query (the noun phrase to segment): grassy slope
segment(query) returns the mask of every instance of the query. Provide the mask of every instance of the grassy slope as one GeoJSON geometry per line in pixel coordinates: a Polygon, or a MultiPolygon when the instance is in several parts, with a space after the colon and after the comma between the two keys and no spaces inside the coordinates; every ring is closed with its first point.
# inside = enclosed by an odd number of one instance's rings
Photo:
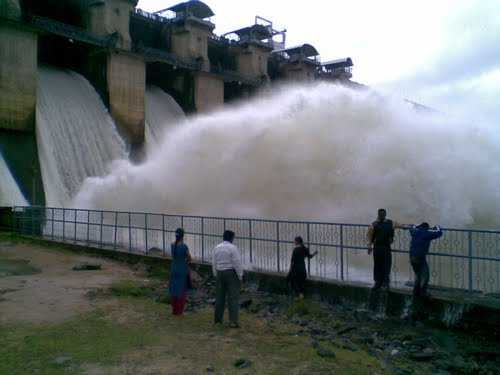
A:
{"type": "Polygon", "coordinates": [[[102,309],[60,325],[49,326],[12,325],[0,327],[0,374],[16,375],[21,374],[78,374],[89,368],[98,369],[103,373],[172,374],[205,374],[207,366],[213,366],[218,374],[329,374],[333,373],[348,374],[369,374],[384,373],[375,359],[363,351],[351,352],[335,348],[337,357],[333,359],[320,358],[311,346],[308,338],[294,335],[297,330],[294,326],[272,326],[250,314],[242,314],[243,329],[234,331],[226,328],[215,328],[212,324],[212,310],[206,309],[177,319],[170,315],[167,305],[157,303],[145,298],[122,297],[113,307],[102,309]],[[252,361],[250,368],[239,370],[234,368],[233,364],[239,357],[252,361]],[[54,362],[59,357],[71,358],[62,364],[54,362]]]}

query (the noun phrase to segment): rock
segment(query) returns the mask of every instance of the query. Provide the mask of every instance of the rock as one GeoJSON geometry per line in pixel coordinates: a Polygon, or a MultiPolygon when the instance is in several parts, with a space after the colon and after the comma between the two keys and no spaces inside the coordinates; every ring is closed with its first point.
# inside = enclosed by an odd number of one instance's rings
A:
{"type": "Polygon", "coordinates": [[[427,348],[420,352],[413,353],[409,356],[414,360],[419,361],[426,361],[430,360],[434,358],[434,352],[432,349],[428,348],[427,348]]]}
{"type": "Polygon", "coordinates": [[[323,358],[330,358],[332,359],[336,357],[335,353],[331,350],[320,346],[316,349],[317,355],[323,358]]]}
{"type": "Polygon", "coordinates": [[[71,361],[72,358],[68,356],[61,356],[54,359],[53,363],[57,365],[63,365],[71,361]]]}
{"type": "Polygon", "coordinates": [[[159,248],[155,247],[153,247],[149,249],[147,253],[151,255],[163,255],[163,250],[159,248]]]}
{"type": "Polygon", "coordinates": [[[101,264],[81,263],[83,264],[75,265],[73,268],[74,271],[86,271],[97,270],[101,270],[101,264]]]}
{"type": "Polygon", "coordinates": [[[395,349],[394,348],[391,352],[391,356],[395,356],[399,354],[399,350],[395,349]]]}
{"type": "Polygon", "coordinates": [[[250,307],[250,306],[252,303],[253,302],[252,299],[246,299],[244,300],[240,303],[240,307],[245,309],[250,307]]]}
{"type": "Polygon", "coordinates": [[[321,336],[325,334],[326,332],[326,331],[322,329],[317,327],[314,327],[310,329],[310,334],[313,336],[321,336]]]}
{"type": "Polygon", "coordinates": [[[234,367],[239,368],[237,369],[242,369],[250,367],[251,363],[250,361],[242,358],[241,358],[237,360],[233,363],[234,367]]]}
{"type": "Polygon", "coordinates": [[[338,331],[337,334],[340,335],[347,333],[356,329],[356,327],[354,326],[348,326],[338,331]]]}

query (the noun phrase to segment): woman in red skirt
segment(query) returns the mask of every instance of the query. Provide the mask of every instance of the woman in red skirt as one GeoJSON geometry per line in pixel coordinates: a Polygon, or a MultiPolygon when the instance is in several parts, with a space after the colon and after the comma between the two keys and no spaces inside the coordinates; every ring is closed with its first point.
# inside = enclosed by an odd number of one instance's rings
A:
{"type": "Polygon", "coordinates": [[[169,289],[170,299],[172,307],[172,311],[173,315],[182,315],[185,307],[187,296],[189,272],[188,265],[191,261],[191,256],[188,247],[184,243],[184,231],[182,228],[178,228],[175,233],[176,240],[171,246],[171,252],[172,260],[170,280],[169,289]]]}

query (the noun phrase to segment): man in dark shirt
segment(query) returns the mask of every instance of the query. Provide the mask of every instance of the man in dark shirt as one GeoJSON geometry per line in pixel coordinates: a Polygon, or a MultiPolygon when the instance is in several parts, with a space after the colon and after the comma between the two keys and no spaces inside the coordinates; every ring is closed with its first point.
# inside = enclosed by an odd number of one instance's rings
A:
{"type": "Polygon", "coordinates": [[[374,265],[374,279],[375,283],[372,290],[377,290],[382,287],[389,288],[392,263],[391,245],[394,239],[394,232],[395,228],[403,228],[403,226],[386,218],[387,214],[386,209],[378,209],[378,219],[373,222],[369,228],[367,235],[368,241],[368,252],[369,256],[373,251],[374,265]]]}
{"type": "Polygon", "coordinates": [[[411,265],[415,273],[415,280],[413,292],[414,296],[427,296],[427,289],[429,281],[429,269],[426,258],[429,251],[431,241],[441,237],[443,233],[439,227],[430,228],[428,223],[425,222],[417,226],[413,226],[409,228],[411,237],[410,254],[410,259],[411,265]]]}

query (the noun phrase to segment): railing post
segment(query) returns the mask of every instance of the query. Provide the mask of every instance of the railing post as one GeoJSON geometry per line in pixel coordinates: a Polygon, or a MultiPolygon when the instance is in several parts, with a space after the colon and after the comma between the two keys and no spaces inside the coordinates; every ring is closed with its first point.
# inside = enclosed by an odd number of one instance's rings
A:
{"type": "Polygon", "coordinates": [[[77,212],[78,210],[76,209],[71,210],[74,212],[74,243],[76,243],[77,237],[76,233],[77,231],[77,212]]]}
{"type": "Polygon", "coordinates": [[[277,246],[277,271],[279,272],[281,271],[280,266],[280,240],[279,221],[276,222],[277,246]]]}
{"type": "Polygon", "coordinates": [[[468,282],[468,286],[469,292],[472,292],[473,290],[473,251],[472,236],[472,232],[468,230],[468,264],[469,273],[468,282]]]}
{"type": "MultiPolygon", "coordinates": [[[[310,223],[307,223],[307,229],[306,227],[307,233],[307,243],[309,250],[310,248],[310,223]]],[[[309,258],[307,259],[308,263],[308,274],[310,278],[311,260],[310,258],[309,258]]]]}
{"type": "Polygon", "coordinates": [[[162,236],[163,252],[163,256],[166,256],[166,251],[165,234],[165,216],[166,215],[162,214],[162,236]]]}
{"type": "Polygon", "coordinates": [[[204,217],[201,217],[201,256],[202,264],[204,261],[204,217]]]}
{"type": "Polygon", "coordinates": [[[249,219],[249,245],[250,259],[250,263],[253,264],[253,242],[252,225],[252,221],[253,220],[249,219]]]}
{"type": "Polygon", "coordinates": [[[30,210],[31,214],[31,235],[34,236],[35,231],[34,227],[35,228],[34,210],[33,208],[30,210]]]}
{"type": "Polygon", "coordinates": [[[343,231],[343,226],[341,223],[340,228],[340,266],[341,280],[344,281],[344,250],[343,231]]]}
{"type": "Polygon", "coordinates": [[[62,222],[63,226],[63,243],[65,240],[65,208],[63,208],[63,218],[62,222]]]}
{"type": "Polygon", "coordinates": [[[87,246],[89,242],[90,230],[90,210],[87,210],[87,233],[86,238],[87,246]]]}
{"type": "Polygon", "coordinates": [[[116,252],[117,246],[117,242],[118,218],[118,212],[115,212],[114,230],[114,242],[113,247],[116,252]]]}
{"type": "Polygon", "coordinates": [[[147,226],[148,220],[147,221],[148,215],[149,214],[145,213],[145,228],[144,226],[145,234],[145,251],[147,255],[149,253],[148,244],[148,229],[147,231],[148,225],[147,226]]]}
{"type": "Polygon", "coordinates": [[[102,248],[103,246],[102,242],[103,240],[103,218],[104,216],[103,211],[100,211],[101,215],[100,226],[100,238],[99,247],[102,248]]]}
{"type": "Polygon", "coordinates": [[[51,239],[54,240],[54,208],[51,209],[52,214],[51,217],[52,217],[51,226],[51,239]]]}
{"type": "Polygon", "coordinates": [[[128,221],[129,243],[129,252],[132,252],[132,242],[131,219],[131,214],[132,213],[128,212],[128,221]]]}

